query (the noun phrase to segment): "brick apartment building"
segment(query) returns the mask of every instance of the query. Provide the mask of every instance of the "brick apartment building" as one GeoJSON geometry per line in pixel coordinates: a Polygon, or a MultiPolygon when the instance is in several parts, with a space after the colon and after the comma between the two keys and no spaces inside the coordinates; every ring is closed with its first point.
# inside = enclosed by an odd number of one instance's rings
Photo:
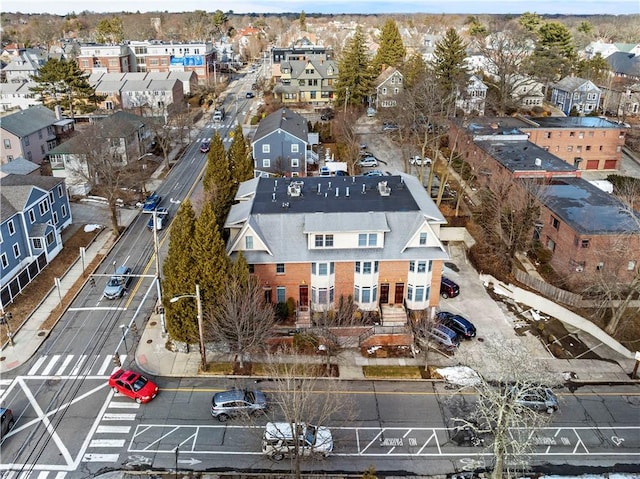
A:
{"type": "Polygon", "coordinates": [[[529,140],[570,164],[581,170],[605,170],[618,171],[622,155],[622,148],[625,144],[626,128],[618,123],[610,121],[597,117],[547,117],[541,118],[525,119],[531,126],[524,126],[520,129],[529,135],[529,140]]]}
{"type": "Polygon", "coordinates": [[[408,310],[427,310],[439,305],[440,281],[443,263],[448,257],[439,238],[440,227],[446,221],[417,179],[410,175],[401,174],[397,176],[373,177],[340,177],[274,178],[258,177],[241,184],[225,226],[231,232],[226,251],[233,257],[241,251],[250,265],[251,270],[260,280],[268,301],[282,304],[292,297],[297,307],[299,325],[310,324],[314,313],[333,310],[340,298],[352,296],[362,312],[382,312],[382,325],[387,326],[394,322],[385,313],[389,308],[403,312],[396,324],[406,324],[405,305],[408,310]]]}
{"type": "MultiPolygon", "coordinates": [[[[551,267],[565,279],[568,285],[578,290],[595,280],[598,273],[613,282],[619,281],[625,283],[637,272],[637,262],[640,255],[640,218],[633,218],[619,200],[582,179],[580,170],[529,140],[519,124],[522,120],[515,118],[503,118],[497,119],[475,118],[467,123],[453,122],[449,132],[450,145],[471,166],[477,177],[478,186],[486,186],[494,179],[506,173],[515,179],[534,179],[542,185],[539,197],[541,211],[539,221],[532,225],[532,239],[537,239],[552,252],[551,267]]],[[[605,132],[620,130],[614,128],[605,132]]]]}

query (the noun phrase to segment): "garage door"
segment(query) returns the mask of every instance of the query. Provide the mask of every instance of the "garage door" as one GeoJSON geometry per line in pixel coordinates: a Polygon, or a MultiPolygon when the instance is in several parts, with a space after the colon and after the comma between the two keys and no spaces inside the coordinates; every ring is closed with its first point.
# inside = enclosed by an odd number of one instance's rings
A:
{"type": "Polygon", "coordinates": [[[617,169],[617,160],[613,159],[609,159],[611,160],[605,160],[604,169],[610,170],[614,170],[617,169]]]}
{"type": "Polygon", "coordinates": [[[589,170],[597,170],[599,165],[599,160],[588,160],[586,165],[586,169],[589,170]]]}

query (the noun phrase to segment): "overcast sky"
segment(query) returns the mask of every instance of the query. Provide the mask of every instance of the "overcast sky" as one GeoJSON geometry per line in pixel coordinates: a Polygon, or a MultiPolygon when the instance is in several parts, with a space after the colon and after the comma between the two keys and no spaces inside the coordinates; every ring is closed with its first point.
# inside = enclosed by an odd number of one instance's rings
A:
{"type": "Polygon", "coordinates": [[[106,12],[148,12],[159,11],[180,12],[198,10],[213,11],[217,9],[237,13],[281,13],[285,12],[328,13],[430,13],[434,14],[447,13],[491,14],[506,13],[520,14],[527,11],[542,14],[640,14],[640,0],[485,0],[421,0],[323,0],[312,2],[305,0],[223,0],[215,2],[208,0],[112,0],[108,1],[64,0],[55,2],[50,0],[2,0],[2,11],[7,12],[67,14],[71,12],[79,13],[83,11],[106,12]]]}

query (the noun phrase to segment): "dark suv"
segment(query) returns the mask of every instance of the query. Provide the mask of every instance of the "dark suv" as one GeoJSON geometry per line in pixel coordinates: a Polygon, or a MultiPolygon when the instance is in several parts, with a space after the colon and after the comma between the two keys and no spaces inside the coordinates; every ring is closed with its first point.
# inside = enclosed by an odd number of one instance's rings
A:
{"type": "Polygon", "coordinates": [[[462,316],[444,311],[436,313],[436,317],[439,322],[451,329],[460,336],[466,339],[470,339],[476,336],[476,328],[471,322],[462,316]]]}
{"type": "Polygon", "coordinates": [[[267,400],[265,394],[259,390],[233,389],[216,393],[212,399],[211,414],[221,422],[225,422],[231,417],[242,415],[254,415],[263,414],[267,408],[267,400]]]}
{"type": "Polygon", "coordinates": [[[460,288],[455,282],[449,279],[442,275],[441,280],[440,294],[444,298],[450,298],[458,296],[460,292],[460,288]]]}

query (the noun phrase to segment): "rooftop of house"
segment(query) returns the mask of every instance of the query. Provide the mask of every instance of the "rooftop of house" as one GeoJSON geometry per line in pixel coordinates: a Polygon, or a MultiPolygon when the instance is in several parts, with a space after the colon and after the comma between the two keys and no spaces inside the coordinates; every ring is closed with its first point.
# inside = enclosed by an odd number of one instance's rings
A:
{"type": "Polygon", "coordinates": [[[514,117],[475,117],[467,122],[461,119],[457,119],[453,120],[459,127],[467,130],[474,136],[486,136],[509,135],[524,135],[521,129],[531,125],[524,120],[514,117]]]}
{"type": "Polygon", "coordinates": [[[37,164],[22,157],[18,157],[13,160],[6,163],[0,165],[0,176],[6,176],[10,174],[21,175],[28,175],[40,169],[40,165],[37,164]]]}
{"type": "Polygon", "coordinates": [[[308,133],[308,127],[306,119],[301,115],[286,108],[283,108],[272,113],[260,121],[253,138],[254,143],[277,130],[283,130],[300,139],[306,142],[308,133]]]}
{"type": "Polygon", "coordinates": [[[64,179],[50,176],[38,176],[11,174],[0,178],[0,220],[3,222],[15,215],[18,211],[23,211],[31,195],[32,188],[36,187],[48,192],[59,184],[64,182],[64,179]]]}
{"type": "Polygon", "coordinates": [[[51,110],[41,105],[35,105],[21,111],[2,117],[2,129],[11,133],[20,138],[24,137],[53,125],[57,120],[55,113],[51,110]]]}
{"type": "Polygon", "coordinates": [[[604,234],[640,234],[640,217],[631,215],[629,211],[619,200],[583,179],[579,178],[560,178],[552,181],[548,186],[544,187],[542,194],[545,205],[564,222],[570,226],[578,233],[599,235],[604,234]]]}
{"type": "Polygon", "coordinates": [[[546,172],[565,173],[569,176],[575,176],[577,169],[544,149],[525,139],[519,140],[509,140],[501,141],[497,139],[490,140],[476,140],[475,144],[510,171],[514,173],[519,172],[546,172]]]}
{"type": "MultiPolygon", "coordinates": [[[[598,117],[592,117],[587,116],[583,117],[540,117],[530,118],[528,119],[541,128],[594,128],[621,129],[620,125],[614,122],[598,117]]],[[[524,129],[536,127],[532,125],[528,127],[523,127],[524,129]]]]}

